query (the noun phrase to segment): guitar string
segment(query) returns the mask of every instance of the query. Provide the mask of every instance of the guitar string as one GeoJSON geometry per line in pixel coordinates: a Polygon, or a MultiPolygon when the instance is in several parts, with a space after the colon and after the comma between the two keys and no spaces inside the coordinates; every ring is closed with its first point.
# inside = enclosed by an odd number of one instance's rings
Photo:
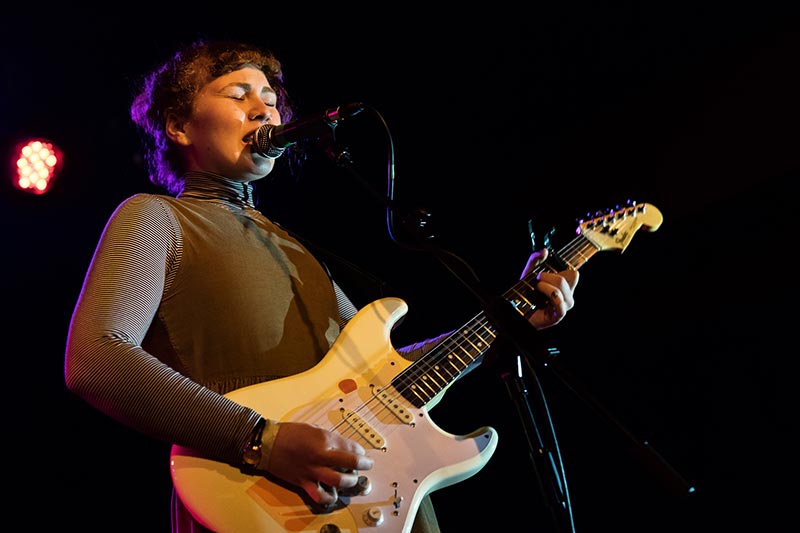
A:
{"type": "MultiPolygon", "coordinates": [[[[445,379],[445,386],[453,381],[488,350],[489,344],[479,334],[480,346],[469,342],[469,347],[477,351],[476,355],[471,355],[471,350],[464,348],[466,343],[455,343],[471,360],[466,364],[454,351],[449,349],[447,344],[451,337],[432,350],[431,357],[427,357],[417,365],[413,365],[397,376],[394,381],[403,385],[398,389],[404,398],[408,392],[416,390],[415,383],[426,383],[426,379],[434,369],[441,378],[439,371],[441,362],[453,355],[463,364],[463,368],[455,375],[451,374],[449,380],[445,379]]],[[[583,229],[557,256],[564,259],[569,267],[577,270],[600,249],[585,236],[585,231],[602,225],[601,231],[611,233],[621,221],[644,211],[644,204],[638,204],[586,221],[579,226],[583,229]]],[[[517,306],[518,311],[527,318],[536,308],[517,287],[525,284],[532,292],[535,288],[532,279],[547,268],[556,271],[547,260],[505,294],[510,297],[516,294],[524,301],[517,306]]],[[[482,321],[482,326],[493,338],[496,336],[488,321],[479,316],[472,323],[482,321]]],[[[437,383],[438,390],[433,388],[434,395],[427,394],[429,401],[445,387],[437,383]]],[[[461,332],[471,331],[476,332],[478,328],[466,327],[461,332]]],[[[461,339],[467,339],[466,335],[462,334],[461,339]]]]}
{"type": "MultiPolygon", "coordinates": [[[[479,314],[459,330],[461,334],[454,334],[435,347],[420,360],[414,363],[395,377],[389,385],[375,393],[385,393],[396,409],[402,413],[405,409],[390,398],[394,394],[400,395],[398,399],[408,401],[418,408],[425,405],[472,366],[478,363],[496,337],[495,329],[483,314],[479,314]],[[416,405],[415,399],[423,401],[421,405],[416,405]],[[471,333],[475,342],[469,339],[471,333]],[[482,336],[479,332],[485,332],[482,336]]],[[[384,432],[387,436],[402,425],[390,423],[398,421],[391,409],[373,396],[369,400],[353,410],[351,416],[359,416],[361,421],[357,427],[344,420],[337,422],[335,428],[340,429],[346,423],[344,435],[363,437],[362,432],[370,432],[370,436],[375,437],[371,432],[373,423],[381,414],[389,424],[389,429],[384,432]]],[[[570,264],[587,255],[575,251],[586,245],[593,246],[583,236],[579,236],[559,254],[567,257],[566,261],[570,264]]],[[[523,284],[533,290],[532,279],[548,268],[552,268],[546,261],[523,278],[517,285],[523,284]]],[[[536,308],[533,303],[523,298],[524,302],[517,310],[525,317],[536,308]]],[[[523,296],[519,289],[511,289],[505,294],[523,296]]],[[[385,437],[380,440],[385,447],[385,437]]],[[[364,437],[370,445],[372,441],[364,437]]]]}
{"type": "MultiPolygon", "coordinates": [[[[469,357],[469,362],[465,362],[452,347],[453,343],[449,343],[452,336],[431,351],[444,353],[433,353],[418,365],[414,365],[399,375],[394,380],[405,384],[398,390],[401,394],[414,388],[417,382],[426,383],[426,376],[431,374],[433,369],[440,376],[438,369],[444,367],[440,364],[446,359],[451,360],[450,355],[456,357],[463,366],[455,375],[451,374],[445,385],[452,382],[478,360],[488,349],[492,343],[476,332],[485,330],[494,339],[496,335],[494,328],[485,316],[481,314],[471,321],[479,326],[468,326],[461,328],[461,341],[454,343],[454,348],[459,348],[469,357]],[[466,332],[471,331],[479,340],[478,344],[470,341],[466,332]]],[[[535,305],[523,296],[522,292],[515,287],[506,292],[506,297],[516,295],[524,299],[516,309],[524,316],[535,310],[535,305]]],[[[547,268],[551,268],[549,264],[545,262],[523,278],[514,286],[526,285],[529,289],[534,290],[533,279],[547,268]]],[[[569,263],[575,262],[575,258],[579,258],[585,254],[575,254],[575,249],[580,249],[582,236],[579,236],[559,254],[569,256],[569,263]]],[[[445,387],[434,381],[438,389],[432,389],[433,395],[428,395],[429,401],[445,387]]]]}
{"type": "MultiPolygon", "coordinates": [[[[569,267],[576,270],[598,251],[598,246],[591,242],[585,235],[585,230],[595,227],[600,224],[604,225],[602,231],[610,232],[621,221],[644,210],[644,204],[639,204],[614,211],[606,215],[596,217],[581,224],[583,231],[555,256],[559,258],[563,258],[569,267]]],[[[527,286],[531,292],[536,289],[531,282],[533,278],[548,268],[554,272],[559,269],[553,267],[547,261],[524,277],[511,290],[507,291],[506,296],[516,295],[522,298],[525,305],[518,308],[519,312],[526,317],[537,307],[525,297],[522,291],[516,288],[521,285],[527,286]],[[522,307],[528,307],[523,312],[522,307]]],[[[405,372],[398,375],[396,379],[402,379],[408,372],[411,384],[420,381],[419,374],[414,375],[417,366],[421,369],[425,366],[423,364],[413,366],[405,372]]],[[[482,348],[471,343],[470,346],[478,350],[477,356],[469,363],[464,365],[464,370],[486,351],[487,347],[482,348]]],[[[426,358],[435,361],[430,368],[435,368],[436,363],[453,352],[449,351],[446,355],[434,356],[426,358]]],[[[493,337],[495,332],[484,325],[482,329],[487,329],[493,337]]],[[[485,339],[481,339],[481,343],[485,346],[485,339]]],[[[472,330],[476,328],[464,328],[464,330],[472,330]]],[[[430,373],[423,369],[421,373],[430,373]]],[[[464,350],[468,355],[470,350],[464,350]]],[[[402,395],[405,389],[400,389],[402,395]]]]}
{"type": "MultiPolygon", "coordinates": [[[[472,366],[477,365],[496,337],[496,331],[482,312],[474,317],[456,333],[447,338],[419,360],[413,363],[393,378],[389,385],[373,391],[373,395],[359,406],[350,411],[350,416],[359,416],[361,421],[357,426],[343,419],[334,424],[334,429],[351,438],[364,438],[371,447],[374,437],[371,427],[380,414],[390,427],[382,433],[388,435],[403,425],[389,423],[396,420],[394,412],[385,403],[393,398],[388,394],[386,402],[374,397],[378,393],[397,393],[400,399],[407,401],[419,409],[432,400],[450,384],[454,382],[472,366]],[[471,333],[477,342],[472,342],[466,333],[471,333]],[[415,405],[414,398],[421,400],[422,405],[415,405]],[[364,432],[371,432],[367,437],[363,436],[364,432]],[[463,352],[465,359],[458,354],[463,352]],[[477,333],[484,331],[484,335],[477,333]]],[[[562,257],[570,268],[577,269],[599,249],[581,233],[558,253],[556,257],[562,257]]],[[[526,317],[537,308],[526,298],[518,286],[525,285],[530,290],[535,290],[534,278],[547,269],[556,270],[546,261],[522,279],[504,295],[510,298],[515,295],[523,299],[516,310],[526,317]]],[[[615,221],[635,213],[641,206],[633,206],[602,217],[598,217],[581,225],[585,229],[602,222],[615,221]]],[[[392,400],[395,411],[404,409],[392,400]]]]}

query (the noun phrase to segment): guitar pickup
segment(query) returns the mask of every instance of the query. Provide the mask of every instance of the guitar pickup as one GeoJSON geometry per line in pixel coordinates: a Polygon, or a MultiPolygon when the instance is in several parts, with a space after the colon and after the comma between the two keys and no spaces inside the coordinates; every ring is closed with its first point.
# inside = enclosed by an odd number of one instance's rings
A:
{"type": "Polygon", "coordinates": [[[350,426],[375,449],[382,449],[385,445],[385,440],[375,429],[356,413],[350,410],[342,410],[343,420],[350,426]]]}
{"type": "Polygon", "coordinates": [[[401,403],[394,397],[388,394],[385,389],[379,389],[374,395],[377,400],[386,407],[403,423],[409,425],[413,425],[415,422],[415,418],[413,414],[405,405],[401,403]]]}

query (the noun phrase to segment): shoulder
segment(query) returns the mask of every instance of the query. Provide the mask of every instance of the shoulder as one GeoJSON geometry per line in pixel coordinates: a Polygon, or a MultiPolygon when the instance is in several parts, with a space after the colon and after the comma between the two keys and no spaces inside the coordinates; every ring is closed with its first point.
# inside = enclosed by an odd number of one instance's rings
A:
{"type": "Polygon", "coordinates": [[[174,206],[175,198],[163,195],[144,193],[139,193],[124,199],[116,208],[109,219],[106,230],[118,229],[127,232],[155,234],[160,232],[173,233],[177,231],[179,226],[175,214],[174,206]]]}
{"type": "Polygon", "coordinates": [[[164,195],[145,193],[138,193],[123,200],[116,209],[114,214],[114,218],[123,217],[137,217],[141,216],[150,217],[161,217],[168,216],[172,210],[172,206],[176,199],[172,197],[164,195]]]}
{"type": "Polygon", "coordinates": [[[148,193],[137,193],[127,198],[120,203],[120,207],[130,207],[134,208],[166,206],[177,200],[173,197],[165,195],[148,193]]]}

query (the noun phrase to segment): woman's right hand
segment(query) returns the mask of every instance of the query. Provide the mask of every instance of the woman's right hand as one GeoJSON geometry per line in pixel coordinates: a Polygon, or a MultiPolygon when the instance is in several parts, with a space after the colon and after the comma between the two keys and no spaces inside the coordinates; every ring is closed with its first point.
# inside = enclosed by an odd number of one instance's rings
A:
{"type": "Polygon", "coordinates": [[[361,445],[334,432],[322,429],[309,424],[293,422],[280,422],[277,433],[270,453],[267,471],[281,479],[302,488],[319,505],[332,505],[338,500],[337,489],[347,489],[355,487],[358,483],[359,471],[371,469],[374,463],[361,445]]]}

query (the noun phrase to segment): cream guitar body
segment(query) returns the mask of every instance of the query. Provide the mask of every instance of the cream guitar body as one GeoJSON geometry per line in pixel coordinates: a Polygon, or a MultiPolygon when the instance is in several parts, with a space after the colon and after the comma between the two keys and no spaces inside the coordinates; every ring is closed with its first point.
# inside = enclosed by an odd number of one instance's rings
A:
{"type": "Polygon", "coordinates": [[[496,448],[498,436],[491,428],[483,428],[468,436],[457,436],[444,432],[431,421],[425,407],[416,407],[404,400],[390,385],[392,379],[411,365],[391,347],[389,335],[394,323],[408,311],[404,301],[387,297],[367,305],[349,322],[326,357],[310,371],[290,377],[236,390],[227,397],[256,410],[271,419],[305,422],[336,431],[362,444],[375,462],[374,468],[364,472],[369,489],[365,495],[343,496],[332,510],[318,510],[302,493],[261,476],[242,473],[238,468],[197,457],[189,450],[173,447],[171,463],[173,478],[178,494],[199,521],[218,532],[314,532],[329,531],[356,532],[371,529],[397,533],[409,531],[421,499],[430,492],[472,476],[486,464],[496,448]]]}

